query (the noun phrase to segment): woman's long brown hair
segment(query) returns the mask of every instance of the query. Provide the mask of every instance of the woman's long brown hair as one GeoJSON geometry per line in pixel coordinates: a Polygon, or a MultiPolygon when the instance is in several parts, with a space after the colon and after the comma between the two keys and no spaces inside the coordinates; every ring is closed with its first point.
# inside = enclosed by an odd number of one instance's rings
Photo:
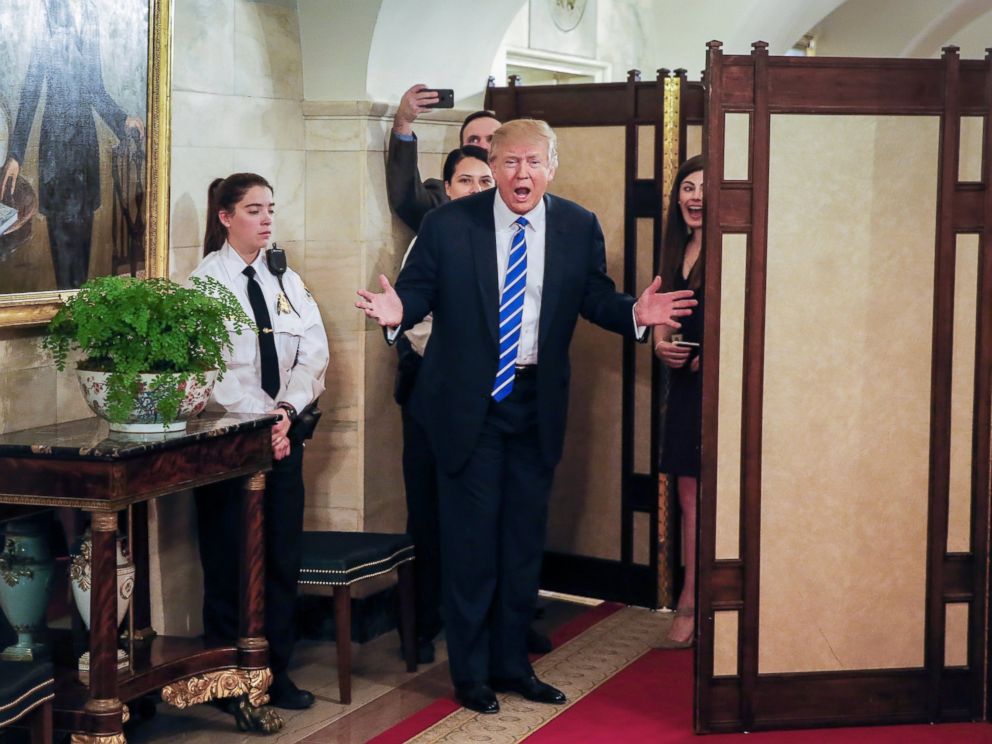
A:
{"type": "MultiPolygon", "coordinates": [[[[690,175],[705,168],[701,154],[685,160],[678,169],[669,198],[666,226],[663,237],[661,260],[662,291],[672,291],[682,270],[685,252],[691,233],[683,217],[679,202],[679,194],[682,183],[690,175]]],[[[701,252],[690,272],[688,278],[688,288],[698,292],[702,285],[702,275],[703,257],[701,252]]]]}

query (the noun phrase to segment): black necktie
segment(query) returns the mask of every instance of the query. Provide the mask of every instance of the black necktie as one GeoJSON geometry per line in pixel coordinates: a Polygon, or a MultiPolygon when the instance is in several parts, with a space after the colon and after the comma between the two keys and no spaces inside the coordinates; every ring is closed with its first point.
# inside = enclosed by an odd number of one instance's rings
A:
{"type": "Polygon", "coordinates": [[[247,292],[258,329],[258,338],[261,360],[261,387],[268,395],[274,399],[280,389],[280,379],[278,361],[275,345],[271,320],[262,290],[255,277],[256,273],[252,266],[247,266],[242,273],[248,278],[247,285],[247,292]]]}

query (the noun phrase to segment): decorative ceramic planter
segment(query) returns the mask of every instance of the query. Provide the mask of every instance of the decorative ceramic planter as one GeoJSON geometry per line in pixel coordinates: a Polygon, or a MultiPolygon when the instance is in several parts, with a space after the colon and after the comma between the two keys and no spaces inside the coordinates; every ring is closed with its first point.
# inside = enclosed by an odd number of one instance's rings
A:
{"type": "MultiPolygon", "coordinates": [[[[72,552],[72,559],[70,567],[70,578],[73,597],[81,617],[88,630],[90,626],[91,610],[90,596],[92,584],[91,575],[92,553],[91,532],[87,530],[72,552]]],[[[117,537],[117,625],[119,626],[127,613],[134,588],[134,582],[136,569],[123,547],[124,539],[121,535],[117,537]]]]}
{"type": "MultiPolygon", "coordinates": [[[[157,404],[162,394],[152,391],[152,384],[157,374],[140,374],[139,392],[135,405],[125,422],[108,422],[112,431],[143,433],[159,433],[185,430],[188,419],[200,413],[208,403],[217,375],[216,369],[203,373],[207,384],[201,385],[196,379],[196,374],[191,374],[179,383],[184,395],[175,421],[165,422],[157,411],[157,404]]],[[[85,399],[90,409],[100,417],[107,419],[107,380],[111,373],[76,369],[77,376],[85,399]]]]}
{"type": "Polygon", "coordinates": [[[47,539],[47,519],[25,519],[11,522],[7,525],[3,540],[3,551],[0,555],[0,604],[8,620],[18,635],[18,643],[5,649],[0,656],[4,661],[30,661],[45,656],[47,652],[41,644],[35,641],[35,635],[45,629],[45,613],[51,593],[51,582],[54,566],[47,539]]]}
{"type": "MultiPolygon", "coordinates": [[[[90,629],[91,613],[91,595],[92,581],[91,577],[92,555],[91,531],[87,529],[82,538],[73,549],[70,570],[70,579],[74,601],[86,628],[90,629]]],[[[136,568],[123,548],[124,538],[118,535],[117,542],[116,572],[117,622],[118,628],[127,613],[133,593],[136,568]]],[[[88,680],[90,652],[86,651],[79,659],[78,668],[81,680],[86,684],[88,680]]],[[[128,655],[123,649],[117,648],[117,667],[119,671],[128,669],[128,655]]]]}

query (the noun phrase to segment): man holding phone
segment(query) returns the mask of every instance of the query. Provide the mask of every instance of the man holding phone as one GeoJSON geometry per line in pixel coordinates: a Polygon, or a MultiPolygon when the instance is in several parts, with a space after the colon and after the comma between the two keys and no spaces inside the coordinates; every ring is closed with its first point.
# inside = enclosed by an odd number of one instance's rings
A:
{"type": "MultiPolygon", "coordinates": [[[[415,232],[419,230],[421,221],[427,212],[449,200],[445,192],[443,181],[433,178],[422,181],[419,173],[416,135],[413,131],[413,124],[419,115],[437,107],[452,108],[454,96],[450,90],[429,89],[423,84],[416,84],[404,93],[395,115],[387,153],[386,172],[387,192],[390,205],[397,216],[415,232]]],[[[491,111],[475,111],[464,119],[460,134],[460,145],[474,145],[489,150],[492,134],[501,125],[491,111]]]]}

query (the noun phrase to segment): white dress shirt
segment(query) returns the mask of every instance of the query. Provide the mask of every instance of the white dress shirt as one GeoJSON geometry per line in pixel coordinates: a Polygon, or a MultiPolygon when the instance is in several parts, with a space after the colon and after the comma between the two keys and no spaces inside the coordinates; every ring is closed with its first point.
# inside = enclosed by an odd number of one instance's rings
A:
{"type": "MultiPolygon", "coordinates": [[[[317,305],[296,273],[288,268],[283,277],[285,292],[295,311],[279,312],[277,300],[281,290],[278,278],[269,271],[264,251],[260,251],[252,265],[266,302],[272,324],[280,372],[280,389],[274,400],[261,387],[261,358],[257,336],[249,331],[230,336],[234,350],[224,353],[228,368],[223,378],[216,383],[211,400],[210,408],[245,413],[262,413],[273,410],[278,402],[287,402],[300,412],[324,391],[324,379],[329,356],[327,339],[317,305]]],[[[226,242],[222,249],[205,256],[190,277],[212,277],[231,290],[242,306],[247,316],[254,322],[254,316],[247,292],[248,278],[242,274],[247,265],[242,257],[226,242]]]]}

